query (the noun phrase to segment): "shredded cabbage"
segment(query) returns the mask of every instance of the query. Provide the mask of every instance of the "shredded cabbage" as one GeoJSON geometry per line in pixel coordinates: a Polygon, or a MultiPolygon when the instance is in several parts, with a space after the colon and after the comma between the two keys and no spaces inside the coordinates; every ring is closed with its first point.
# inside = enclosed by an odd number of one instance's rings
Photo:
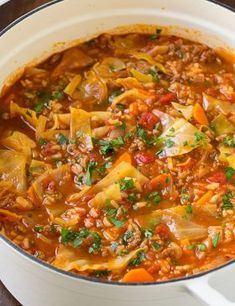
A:
{"type": "Polygon", "coordinates": [[[179,112],[181,113],[186,120],[191,120],[193,115],[193,106],[191,105],[182,105],[178,103],[174,102],[172,102],[172,106],[179,112]]]}
{"type": "Polygon", "coordinates": [[[67,248],[69,247],[60,246],[59,250],[53,263],[52,264],[58,268],[68,271],[75,270],[80,272],[90,270],[90,271],[99,270],[106,270],[118,271],[124,269],[132,258],[135,257],[138,252],[142,250],[141,248],[132,251],[128,254],[123,256],[119,256],[113,259],[107,261],[99,262],[95,262],[95,260],[83,259],[78,255],[76,253],[73,249],[67,248]]]}
{"type": "Polygon", "coordinates": [[[19,152],[21,152],[27,156],[28,158],[29,161],[31,157],[31,149],[35,148],[36,147],[36,143],[26,135],[25,134],[18,131],[12,131],[10,135],[1,139],[0,143],[6,147],[10,149],[19,152]]]}
{"type": "Polygon", "coordinates": [[[216,135],[216,136],[220,136],[225,134],[234,133],[235,131],[235,127],[233,123],[226,118],[223,114],[219,114],[211,123],[211,126],[216,135]]]}
{"type": "Polygon", "coordinates": [[[231,112],[235,112],[235,104],[227,101],[217,99],[208,95],[204,94],[203,95],[203,105],[204,109],[209,111],[213,110],[217,110],[218,112],[222,112],[223,114],[227,114],[231,112]]]}
{"type": "Polygon", "coordinates": [[[11,101],[10,106],[10,113],[12,118],[18,115],[22,116],[24,119],[31,127],[36,128],[38,121],[36,114],[36,112],[28,108],[25,108],[21,107],[17,104],[11,101]]]}
{"type": "Polygon", "coordinates": [[[175,123],[170,126],[160,137],[161,141],[159,156],[164,157],[177,156],[185,154],[200,146],[208,141],[208,139],[205,134],[201,132],[195,127],[184,119],[180,118],[175,121],[175,123]]]}
{"type": "Polygon", "coordinates": [[[27,187],[26,174],[26,168],[27,156],[21,153],[8,150],[0,150],[0,176],[1,180],[8,181],[12,183],[18,191],[25,191],[27,187]]]}

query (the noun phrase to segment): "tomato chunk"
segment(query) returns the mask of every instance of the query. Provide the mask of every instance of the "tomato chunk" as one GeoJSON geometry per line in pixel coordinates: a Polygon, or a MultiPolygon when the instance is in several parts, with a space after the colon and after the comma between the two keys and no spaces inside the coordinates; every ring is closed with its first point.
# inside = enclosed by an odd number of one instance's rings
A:
{"type": "Polygon", "coordinates": [[[162,239],[167,240],[169,237],[169,231],[168,227],[164,224],[160,224],[156,226],[155,230],[155,234],[158,234],[162,239]]]}
{"type": "Polygon", "coordinates": [[[223,184],[227,183],[226,182],[226,177],[224,172],[220,171],[218,171],[207,178],[207,181],[212,182],[223,184]]]}
{"type": "Polygon", "coordinates": [[[148,129],[149,130],[153,130],[156,124],[160,121],[159,118],[150,112],[144,112],[141,116],[140,121],[139,119],[139,124],[144,128],[148,129]]]}
{"type": "Polygon", "coordinates": [[[139,164],[148,164],[154,162],[155,158],[154,154],[146,152],[142,153],[137,153],[134,158],[135,158],[135,159],[138,165],[139,164]]]}
{"type": "Polygon", "coordinates": [[[171,103],[171,102],[176,100],[176,95],[173,93],[168,93],[166,94],[165,94],[161,96],[160,97],[159,99],[159,103],[163,105],[167,105],[171,103]]]}

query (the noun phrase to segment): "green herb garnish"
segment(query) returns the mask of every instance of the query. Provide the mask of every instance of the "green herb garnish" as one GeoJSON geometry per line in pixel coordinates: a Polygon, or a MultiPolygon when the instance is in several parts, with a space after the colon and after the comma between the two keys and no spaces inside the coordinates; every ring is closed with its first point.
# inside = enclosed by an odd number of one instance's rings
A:
{"type": "Polygon", "coordinates": [[[153,235],[153,230],[149,229],[143,229],[142,232],[145,238],[150,239],[153,235]]]}
{"type": "Polygon", "coordinates": [[[160,192],[155,191],[150,193],[149,193],[146,198],[148,199],[146,200],[148,200],[154,203],[154,204],[158,204],[162,199],[160,194],[158,193],[160,192]]]}
{"type": "Polygon", "coordinates": [[[123,227],[123,225],[127,222],[125,221],[119,220],[113,217],[110,217],[109,220],[115,227],[119,228],[123,227]]]}
{"type": "Polygon", "coordinates": [[[128,244],[128,240],[132,238],[133,236],[133,232],[132,231],[128,231],[126,232],[125,232],[123,236],[122,235],[121,240],[122,244],[127,245],[128,244]]]}
{"type": "Polygon", "coordinates": [[[153,244],[152,245],[153,249],[158,250],[161,248],[161,244],[155,241],[151,243],[153,244]]]}
{"type": "Polygon", "coordinates": [[[47,140],[43,138],[39,138],[38,143],[39,145],[43,145],[47,144],[47,140]]]}
{"type": "Polygon", "coordinates": [[[227,181],[230,181],[235,173],[235,170],[231,167],[226,167],[225,170],[225,174],[227,181]]]}
{"type": "Polygon", "coordinates": [[[92,272],[92,276],[93,276],[97,278],[106,277],[110,275],[111,273],[111,271],[109,270],[96,270],[92,272]]]}
{"type": "Polygon", "coordinates": [[[227,147],[235,147],[235,141],[234,137],[230,136],[226,136],[223,141],[223,144],[227,147]]]}
{"type": "Polygon", "coordinates": [[[185,209],[186,213],[188,214],[192,214],[193,213],[193,209],[191,204],[188,204],[185,209]]]}
{"type": "Polygon", "coordinates": [[[57,141],[60,145],[64,145],[69,143],[69,141],[67,137],[61,133],[60,132],[57,136],[57,141]]]}
{"type": "Polygon", "coordinates": [[[97,163],[96,161],[90,161],[88,164],[85,176],[85,183],[87,186],[91,186],[92,184],[92,175],[95,169],[96,169],[97,163]]]}
{"type": "Polygon", "coordinates": [[[139,265],[143,262],[145,258],[145,254],[143,250],[142,250],[138,252],[135,258],[131,259],[128,264],[128,267],[135,267],[139,265]]]}
{"type": "Polygon", "coordinates": [[[216,233],[213,238],[212,240],[212,244],[214,248],[216,248],[218,244],[220,237],[220,233],[216,233]]]}
{"type": "Polygon", "coordinates": [[[109,103],[112,103],[115,97],[116,97],[122,94],[122,91],[120,90],[114,90],[116,91],[112,91],[112,92],[108,99],[109,103]]]}
{"type": "Polygon", "coordinates": [[[229,191],[225,193],[222,198],[222,209],[225,210],[233,209],[233,205],[231,201],[231,200],[233,197],[233,193],[230,191],[229,191]]]}
{"type": "Polygon", "coordinates": [[[162,31],[162,29],[161,28],[157,28],[155,34],[154,34],[149,37],[150,40],[154,40],[158,39],[162,31]]]}
{"type": "Polygon", "coordinates": [[[119,182],[120,184],[120,190],[123,191],[131,189],[133,189],[135,186],[134,180],[131,178],[124,178],[119,182]]]}
{"type": "Polygon", "coordinates": [[[125,144],[123,137],[120,136],[115,139],[109,140],[99,140],[98,143],[100,146],[101,144],[100,148],[101,154],[105,155],[105,156],[109,154],[113,154],[114,150],[114,148],[125,144]]]}

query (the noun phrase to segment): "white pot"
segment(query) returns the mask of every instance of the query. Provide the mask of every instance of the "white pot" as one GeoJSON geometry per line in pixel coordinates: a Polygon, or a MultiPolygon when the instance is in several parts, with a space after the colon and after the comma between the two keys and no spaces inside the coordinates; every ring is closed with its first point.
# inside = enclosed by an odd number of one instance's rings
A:
{"type": "MultiPolygon", "coordinates": [[[[17,21],[3,32],[0,38],[0,87],[10,73],[40,55],[46,50],[51,50],[54,43],[73,40],[82,37],[86,37],[96,33],[109,30],[117,26],[132,24],[155,24],[169,27],[171,33],[207,43],[210,47],[229,46],[235,49],[235,14],[222,7],[204,0],[191,1],[183,0],[173,0],[169,1],[153,0],[65,0],[63,1],[52,1],[17,21]]],[[[32,257],[15,246],[5,238],[0,237],[0,276],[3,283],[24,306],[71,306],[75,305],[88,306],[128,306],[132,304],[136,306],[169,306],[186,305],[195,306],[208,304],[212,306],[224,306],[235,305],[235,292],[234,288],[235,278],[235,263],[230,263],[219,269],[187,279],[162,283],[131,285],[93,281],[58,270],[32,257]]]]}

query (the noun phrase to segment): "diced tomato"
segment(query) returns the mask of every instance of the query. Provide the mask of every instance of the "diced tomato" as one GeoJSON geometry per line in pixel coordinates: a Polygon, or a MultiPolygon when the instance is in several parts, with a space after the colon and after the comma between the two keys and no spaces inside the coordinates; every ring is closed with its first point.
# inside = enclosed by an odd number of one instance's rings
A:
{"type": "Polygon", "coordinates": [[[226,184],[226,177],[224,172],[220,171],[218,171],[207,178],[207,181],[212,182],[223,184],[226,184]]]}
{"type": "Polygon", "coordinates": [[[144,112],[141,116],[140,121],[139,119],[139,124],[144,128],[148,129],[149,130],[153,130],[155,126],[159,121],[159,118],[152,113],[150,112],[144,112]]]}
{"type": "Polygon", "coordinates": [[[142,153],[137,153],[134,158],[138,165],[139,164],[148,164],[154,162],[155,158],[154,154],[146,152],[142,153]]]}
{"type": "Polygon", "coordinates": [[[159,99],[159,103],[163,105],[167,105],[171,103],[171,102],[176,100],[176,95],[173,93],[168,93],[166,94],[165,94],[161,96],[160,97],[159,99]]]}
{"type": "Polygon", "coordinates": [[[168,227],[164,224],[160,224],[156,226],[155,230],[155,234],[158,234],[162,239],[167,240],[169,237],[169,231],[168,227]]]}

